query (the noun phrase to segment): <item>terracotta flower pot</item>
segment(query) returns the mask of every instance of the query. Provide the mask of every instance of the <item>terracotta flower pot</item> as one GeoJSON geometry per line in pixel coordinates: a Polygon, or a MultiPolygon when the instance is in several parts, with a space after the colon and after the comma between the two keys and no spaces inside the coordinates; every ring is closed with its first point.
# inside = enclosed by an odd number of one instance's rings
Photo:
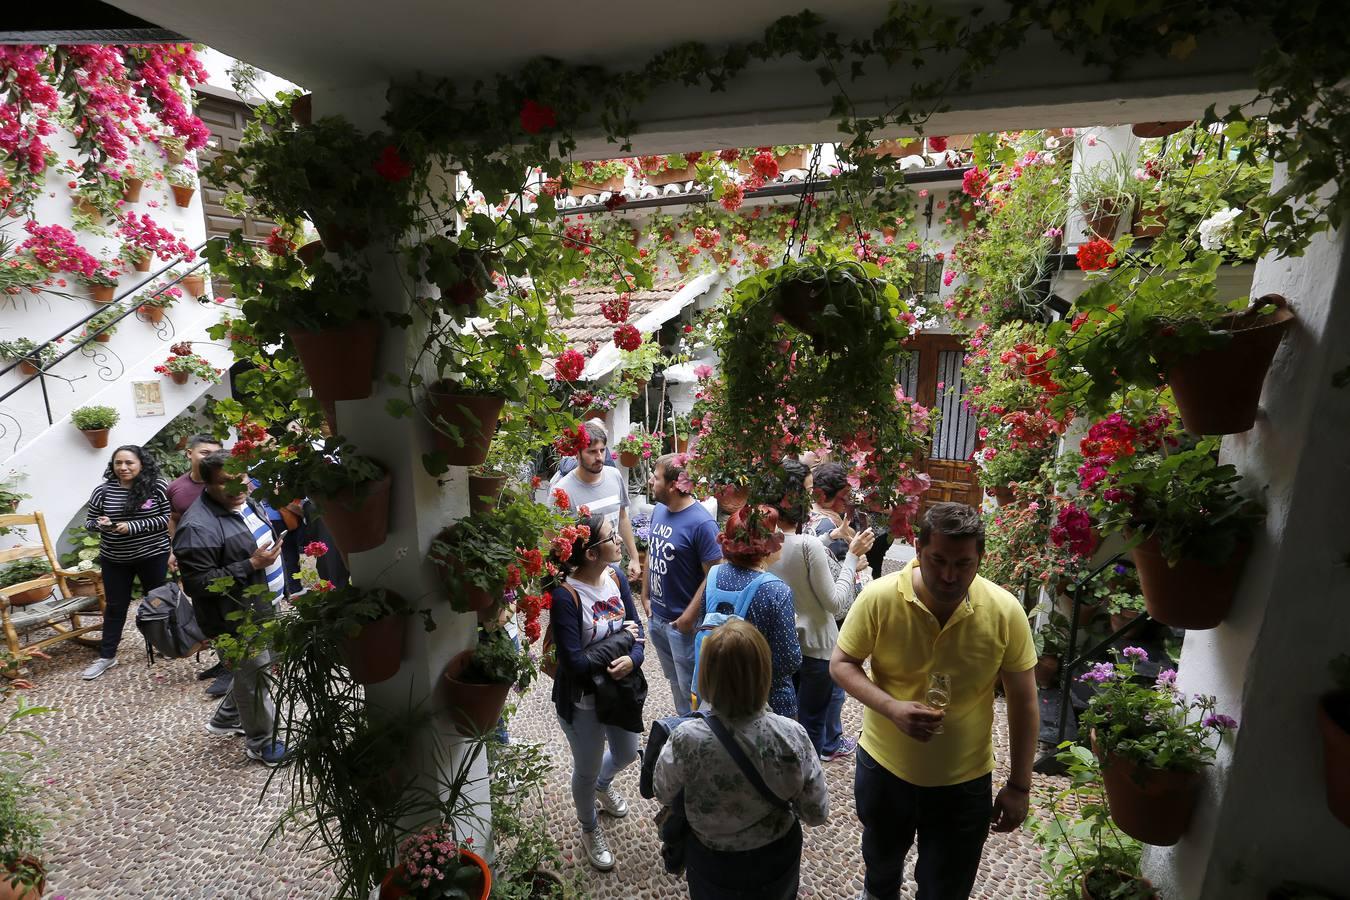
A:
{"type": "Polygon", "coordinates": [[[129,203],[134,203],[139,201],[144,182],[142,178],[126,178],[123,183],[123,192],[122,196],[123,200],[129,203]]]}
{"type": "Polygon", "coordinates": [[[76,596],[87,597],[92,597],[97,595],[99,577],[93,576],[88,577],[74,578],[67,578],[67,584],[71,593],[76,596]]]}
{"type": "Polygon", "coordinates": [[[1323,696],[1318,705],[1318,722],[1323,741],[1327,804],[1332,814],[1343,824],[1350,828],[1350,692],[1341,691],[1323,696]]]}
{"type": "Polygon", "coordinates": [[[1006,485],[996,485],[991,488],[998,505],[1001,506],[1009,505],[1013,502],[1014,496],[1012,489],[1006,485]]]}
{"type": "Polygon", "coordinates": [[[347,488],[332,496],[314,496],[323,517],[342,553],[348,554],[370,550],[384,543],[388,530],[391,475],[387,472],[380,480],[364,485],[364,491],[359,493],[347,488]]]}
{"type": "Polygon", "coordinates": [[[1112,818],[1122,831],[1142,842],[1158,846],[1170,846],[1178,842],[1188,828],[1195,807],[1202,778],[1201,773],[1142,768],[1132,761],[1118,756],[1099,752],[1094,735],[1093,740],[1094,751],[1101,763],[1102,776],[1112,818]]]}
{"type": "Polygon", "coordinates": [[[146,321],[150,323],[155,324],[162,322],[165,316],[165,307],[145,305],[139,308],[139,311],[146,321]]]}
{"type": "Polygon", "coordinates": [[[603,422],[607,416],[607,411],[602,409],[592,407],[587,409],[583,416],[583,420],[595,420],[603,422]]]}
{"type": "Polygon", "coordinates": [[[133,260],[132,264],[135,271],[144,273],[149,271],[152,261],[152,257],[148,254],[144,256],[133,260]]]}
{"type": "Polygon", "coordinates": [[[624,184],[623,176],[614,176],[602,182],[575,181],[569,189],[569,193],[575,197],[583,197],[607,191],[612,193],[621,190],[624,184]]]}
{"type": "Polygon", "coordinates": [[[853,226],[853,218],[851,214],[845,213],[840,215],[837,221],[836,229],[839,233],[846,234],[852,230],[853,226]]]}
{"type": "Polygon", "coordinates": [[[361,399],[371,396],[381,327],[377,319],[359,319],[346,325],[321,331],[290,330],[287,334],[295,348],[316,397],[324,402],[361,399]]]}
{"type": "Polygon", "coordinates": [[[440,381],[429,386],[427,392],[428,415],[437,428],[433,433],[433,442],[437,450],[446,454],[449,464],[464,466],[481,465],[486,459],[505,401],[502,396],[457,393],[452,382],[440,381]]]}
{"type": "MultiPolygon", "coordinates": [[[[475,900],[487,900],[491,892],[492,882],[492,873],[483,858],[468,850],[460,850],[461,858],[471,862],[481,870],[482,876],[481,887],[477,888],[477,892],[474,896],[475,900]]],[[[407,896],[407,891],[397,885],[397,881],[400,877],[404,866],[401,864],[388,872],[381,882],[379,894],[379,900],[399,900],[407,896]]]]}
{"type": "Polygon", "coordinates": [[[1242,433],[1253,427],[1264,381],[1279,344],[1294,318],[1283,297],[1268,294],[1255,301],[1255,307],[1275,302],[1277,309],[1267,316],[1255,316],[1248,313],[1226,317],[1218,330],[1232,336],[1227,343],[1214,349],[1190,353],[1169,366],[1166,378],[1176,398],[1183,424],[1189,432],[1199,435],[1216,435],[1242,433]]]}
{"type": "Polygon", "coordinates": [[[117,285],[90,285],[90,289],[91,297],[94,302],[104,304],[111,303],[114,299],[117,285]]]}
{"type": "Polygon", "coordinates": [[[51,594],[52,589],[49,585],[30,589],[14,595],[10,598],[9,603],[14,606],[21,606],[39,602],[47,599],[51,594]]]}
{"type": "Polygon", "coordinates": [[[103,213],[94,203],[81,197],[75,204],[77,210],[88,218],[95,224],[101,224],[103,220],[103,213]]]}
{"type": "Polygon", "coordinates": [[[181,279],[180,284],[186,293],[195,299],[199,299],[205,295],[205,276],[198,274],[190,274],[185,276],[181,279]]]}
{"type": "Polygon", "coordinates": [[[348,250],[358,251],[366,247],[369,241],[369,233],[362,227],[348,227],[332,223],[321,223],[315,222],[315,227],[319,234],[321,239],[328,250],[335,253],[341,253],[348,250]]]}
{"type": "Polygon", "coordinates": [[[39,368],[37,364],[27,359],[21,359],[18,364],[18,370],[22,376],[30,376],[38,374],[39,368]]]}
{"type": "Polygon", "coordinates": [[[191,374],[187,372],[175,372],[177,371],[169,373],[172,380],[175,384],[184,385],[188,383],[191,374]]]}
{"type": "Polygon", "coordinates": [[[42,862],[33,856],[23,856],[16,863],[7,865],[5,874],[0,876],[0,900],[39,900],[45,890],[45,868],[42,862]],[[38,882],[30,888],[14,885],[11,879],[17,867],[18,862],[26,863],[43,872],[38,882]]]}
{"type": "Polygon", "coordinates": [[[963,225],[968,226],[974,222],[976,215],[976,210],[972,207],[962,207],[959,212],[959,218],[963,225]]]}
{"type": "Polygon", "coordinates": [[[93,336],[93,341],[101,343],[108,343],[111,339],[112,335],[110,331],[101,331],[93,336]]]}
{"type": "Polygon", "coordinates": [[[81,429],[81,432],[89,442],[91,446],[96,449],[106,448],[108,444],[110,428],[102,428],[100,429],[81,429]]]}
{"type": "Polygon", "coordinates": [[[724,485],[717,489],[715,493],[720,511],[728,514],[733,513],[745,506],[749,499],[749,487],[724,485]]]}
{"type": "Polygon", "coordinates": [[[627,451],[622,451],[619,455],[619,461],[621,465],[627,468],[631,468],[637,466],[640,460],[639,454],[627,451]]]}
{"type": "Polygon", "coordinates": [[[1094,207],[1091,213],[1084,212],[1085,224],[1090,235],[1109,241],[1114,238],[1118,230],[1123,211],[1119,200],[1109,199],[1102,201],[1094,207]]]}
{"type": "Polygon", "coordinates": [[[195,193],[195,188],[176,185],[170,185],[171,189],[176,205],[183,208],[190,207],[195,193]]]}
{"type": "Polygon", "coordinates": [[[312,125],[312,94],[304,94],[292,100],[289,111],[293,121],[302,126],[312,125]]]}
{"type": "Polygon", "coordinates": [[[657,186],[662,186],[674,183],[682,183],[696,180],[696,167],[691,165],[681,169],[667,170],[657,173],[643,176],[650,185],[657,186]]]}
{"type": "Polygon", "coordinates": [[[1223,621],[1231,607],[1240,577],[1250,551],[1250,545],[1240,545],[1224,565],[1213,566],[1194,560],[1183,559],[1171,568],[1162,554],[1157,538],[1151,538],[1132,550],[1148,614],[1165,625],[1192,630],[1204,630],[1214,628],[1223,621]]]}
{"type": "Polygon", "coordinates": [[[675,447],[677,453],[683,453],[687,452],[689,444],[689,437],[677,437],[675,439],[675,447]]]}
{"type": "Polygon", "coordinates": [[[324,254],[325,247],[322,241],[318,240],[307,243],[296,250],[296,255],[305,266],[310,266],[324,254]]]}
{"type": "Polygon", "coordinates": [[[343,639],[339,649],[344,664],[356,683],[366,685],[382,682],[392,677],[400,668],[405,642],[407,616],[390,615],[364,625],[355,636],[343,639]]]}
{"type": "Polygon", "coordinates": [[[504,708],[512,685],[508,684],[481,684],[461,680],[461,675],[472,661],[475,651],[471,649],[460,653],[451,659],[442,673],[441,684],[442,701],[449,710],[454,721],[469,734],[488,734],[494,730],[504,708]]]}
{"type": "Polygon", "coordinates": [[[1120,612],[1110,614],[1109,622],[1112,633],[1116,632],[1123,628],[1129,623],[1137,619],[1141,612],[1137,610],[1121,610],[1120,612]]]}
{"type": "Polygon", "coordinates": [[[470,475],[468,480],[469,484],[469,503],[471,513],[477,513],[486,512],[496,507],[498,499],[505,485],[507,479],[505,475],[470,475]]]}
{"type": "Polygon", "coordinates": [[[1138,238],[1152,238],[1160,235],[1166,230],[1167,222],[1165,215],[1166,207],[1164,203],[1151,206],[1136,206],[1133,215],[1131,233],[1138,238]],[[1147,225],[1141,223],[1146,219],[1158,219],[1157,224],[1147,225]]]}
{"type": "Polygon", "coordinates": [[[1192,124],[1188,121],[1182,122],[1174,121],[1172,122],[1154,122],[1136,123],[1131,126],[1132,133],[1137,137],[1144,138],[1159,138],[1166,137],[1179,132],[1192,124]]]}
{"type": "Polygon", "coordinates": [[[181,164],[186,157],[186,149],[166,149],[164,150],[167,163],[171,166],[175,166],[181,164]]]}
{"type": "MultiPolygon", "coordinates": [[[[1107,900],[1108,894],[1093,894],[1089,888],[1089,882],[1095,874],[1107,874],[1113,882],[1121,885],[1133,882],[1152,892],[1152,900],[1156,900],[1159,896],[1152,884],[1148,879],[1131,875],[1130,873],[1117,869],[1109,869],[1105,870],[1092,870],[1085,874],[1081,889],[1082,900],[1107,900]]],[[[1129,895],[1137,897],[1137,892],[1129,895]]]]}
{"type": "Polygon", "coordinates": [[[904,139],[890,139],[882,141],[873,149],[872,154],[880,158],[898,158],[911,155],[917,155],[923,153],[923,140],[916,138],[908,138],[904,139]]]}

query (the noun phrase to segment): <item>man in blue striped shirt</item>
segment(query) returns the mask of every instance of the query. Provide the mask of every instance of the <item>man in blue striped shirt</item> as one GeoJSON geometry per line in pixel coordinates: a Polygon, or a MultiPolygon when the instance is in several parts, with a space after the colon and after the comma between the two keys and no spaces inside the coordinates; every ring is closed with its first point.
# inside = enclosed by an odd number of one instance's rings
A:
{"type": "MultiPolygon", "coordinates": [[[[208,638],[235,633],[239,623],[227,617],[238,610],[250,610],[255,620],[272,617],[286,587],[281,556],[282,543],[258,503],[248,497],[250,488],[247,478],[226,472],[229,453],[219,450],[200,462],[200,472],[205,485],[202,495],[184,514],[175,531],[173,546],[186,591],[192,599],[198,622],[208,638]],[[220,579],[230,579],[232,584],[223,590],[211,588],[220,579]],[[249,590],[264,585],[265,591],[249,590]]],[[[272,766],[284,760],[287,748],[275,738],[276,711],[262,674],[274,659],[267,650],[243,662],[230,663],[235,676],[229,693],[222,699],[206,728],[211,734],[244,735],[246,756],[272,766]]]]}

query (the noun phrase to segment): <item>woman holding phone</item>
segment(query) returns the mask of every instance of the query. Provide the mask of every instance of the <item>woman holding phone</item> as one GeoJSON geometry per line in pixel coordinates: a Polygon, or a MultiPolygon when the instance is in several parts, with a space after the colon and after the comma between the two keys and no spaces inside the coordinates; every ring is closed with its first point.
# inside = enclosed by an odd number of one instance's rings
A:
{"type": "Polygon", "coordinates": [[[133,581],[139,577],[141,588],[146,593],[166,583],[170,550],[168,527],[171,510],[165,482],[152,455],[138,445],[123,445],[114,451],[101,483],[92,492],[87,508],[86,529],[100,533],[100,560],[106,605],[99,658],[82,672],[82,679],[95,680],[116,664],[116,655],[132,597],[133,581]]]}

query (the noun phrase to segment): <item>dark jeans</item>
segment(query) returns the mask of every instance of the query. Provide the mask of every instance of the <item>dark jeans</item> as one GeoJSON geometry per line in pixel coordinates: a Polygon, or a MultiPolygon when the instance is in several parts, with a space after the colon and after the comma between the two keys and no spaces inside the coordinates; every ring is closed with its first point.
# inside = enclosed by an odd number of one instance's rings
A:
{"type": "Polygon", "coordinates": [[[841,715],[846,693],[832,681],[829,672],[829,661],[803,656],[801,666],[797,674],[798,722],[802,725],[818,755],[831,753],[838,749],[842,735],[841,715]]]}
{"type": "Polygon", "coordinates": [[[792,828],[781,838],[763,847],[745,851],[720,851],[705,847],[692,832],[686,842],[686,876],[691,900],[789,900],[798,896],[802,833],[800,823],[795,821],[792,828]]]}
{"type": "Polygon", "coordinates": [[[114,562],[100,556],[106,607],[99,655],[104,658],[115,658],[125,624],[132,595],[133,580],[139,576],[142,589],[148,592],[166,583],[169,552],[165,552],[130,562],[114,562]]]}
{"type": "Polygon", "coordinates": [[[902,883],[905,858],[918,832],[919,854],[916,866],[917,900],[967,900],[975,881],[990,823],[992,806],[992,776],[988,774],[970,781],[939,787],[919,787],[898,778],[859,747],[855,775],[855,801],[859,818],[863,826],[862,849],[866,870],[865,883],[868,892],[881,900],[896,900],[902,883]]]}

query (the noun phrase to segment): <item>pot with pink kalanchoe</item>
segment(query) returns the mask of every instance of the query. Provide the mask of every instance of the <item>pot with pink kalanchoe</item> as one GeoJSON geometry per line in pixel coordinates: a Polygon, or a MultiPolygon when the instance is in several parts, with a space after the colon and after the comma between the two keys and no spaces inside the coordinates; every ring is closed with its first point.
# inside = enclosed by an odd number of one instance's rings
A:
{"type": "Polygon", "coordinates": [[[492,874],[485,860],[472,850],[473,838],[456,839],[452,825],[439,823],[424,828],[405,839],[399,846],[400,863],[389,871],[380,884],[379,900],[487,900],[491,892],[492,874]]]}
{"type": "Polygon", "coordinates": [[[1113,819],[1121,830],[1146,844],[1172,846],[1187,832],[1197,801],[1204,771],[1214,763],[1218,742],[1239,725],[1234,718],[1216,712],[1217,700],[1204,694],[1189,698],[1178,688],[1176,670],[1162,670],[1151,685],[1138,670],[1149,663],[1148,653],[1140,647],[1126,647],[1113,662],[1098,662],[1078,680],[1095,686],[1095,693],[1079,720],[1090,732],[1093,752],[1099,760],[1113,819]]]}

